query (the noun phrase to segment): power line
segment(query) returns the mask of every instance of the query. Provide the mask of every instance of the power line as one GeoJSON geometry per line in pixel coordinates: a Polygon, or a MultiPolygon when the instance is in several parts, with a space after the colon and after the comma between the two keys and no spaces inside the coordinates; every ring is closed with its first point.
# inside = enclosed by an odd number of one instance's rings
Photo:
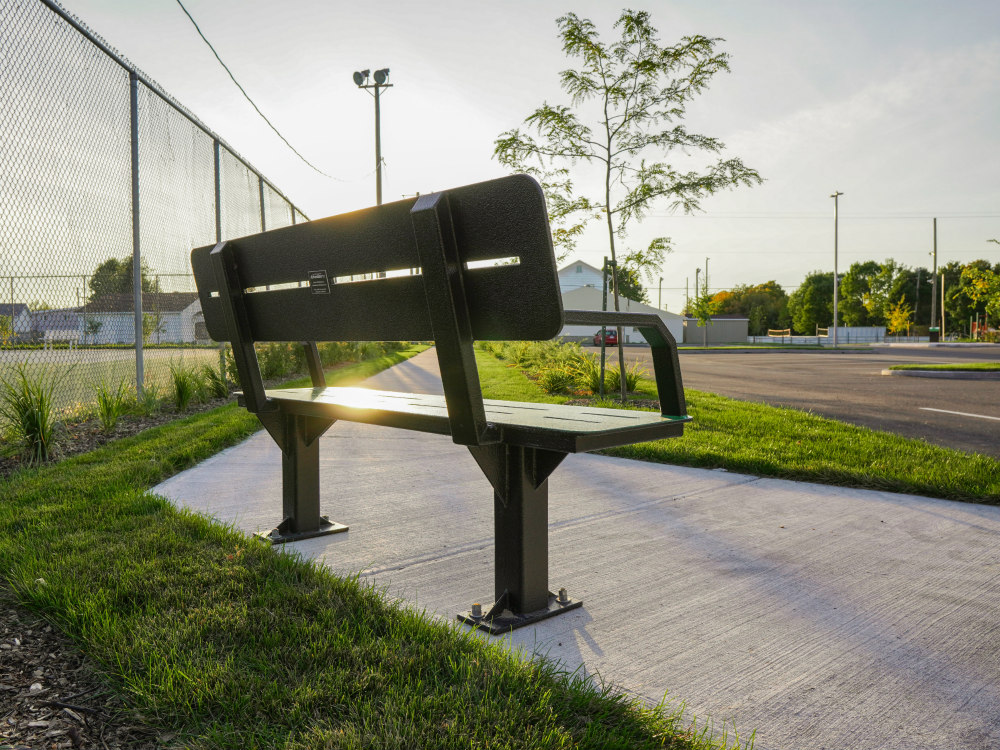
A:
{"type": "Polygon", "coordinates": [[[199,35],[212,52],[217,60],[246,99],[260,116],[287,146],[294,153],[307,165],[318,173],[328,178],[343,182],[346,182],[325,172],[313,164],[293,146],[264,114],[247,93],[221,58],[213,46],[205,36],[196,22],[180,0],[175,0],[191,22],[199,35]]]}

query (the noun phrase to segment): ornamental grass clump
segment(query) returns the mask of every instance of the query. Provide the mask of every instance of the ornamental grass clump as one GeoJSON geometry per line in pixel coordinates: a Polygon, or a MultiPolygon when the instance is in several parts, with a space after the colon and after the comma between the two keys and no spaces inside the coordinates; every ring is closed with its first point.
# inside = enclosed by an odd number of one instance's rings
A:
{"type": "Polygon", "coordinates": [[[195,369],[178,365],[171,365],[170,370],[174,404],[178,412],[184,412],[192,402],[197,402],[203,399],[206,392],[207,387],[200,373],[195,369]]]}
{"type": "Polygon", "coordinates": [[[226,398],[229,394],[229,387],[225,375],[225,371],[208,363],[204,363],[201,370],[202,379],[209,394],[212,398],[226,398]]]}
{"type": "Polygon", "coordinates": [[[114,387],[102,380],[96,388],[96,394],[97,416],[103,430],[108,433],[115,428],[121,417],[129,411],[133,401],[131,388],[126,383],[123,377],[114,387]]]}
{"type": "Polygon", "coordinates": [[[542,370],[539,376],[538,381],[539,386],[548,394],[562,394],[567,393],[575,389],[576,385],[576,379],[574,373],[567,368],[563,367],[554,367],[542,370]]]}
{"type": "Polygon", "coordinates": [[[44,371],[32,374],[22,363],[16,367],[14,377],[0,379],[0,416],[12,444],[18,445],[25,451],[28,464],[42,463],[50,459],[54,443],[55,412],[53,402],[55,379],[44,371]]]}

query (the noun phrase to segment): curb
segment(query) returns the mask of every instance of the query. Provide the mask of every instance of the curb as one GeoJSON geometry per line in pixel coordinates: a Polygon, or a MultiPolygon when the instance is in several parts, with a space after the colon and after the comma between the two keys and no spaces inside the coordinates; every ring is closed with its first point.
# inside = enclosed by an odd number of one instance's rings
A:
{"type": "Polygon", "coordinates": [[[1000,380],[1000,372],[980,371],[969,370],[965,371],[957,370],[953,371],[943,370],[895,370],[885,369],[881,371],[881,375],[949,379],[972,380],[1000,380]]]}

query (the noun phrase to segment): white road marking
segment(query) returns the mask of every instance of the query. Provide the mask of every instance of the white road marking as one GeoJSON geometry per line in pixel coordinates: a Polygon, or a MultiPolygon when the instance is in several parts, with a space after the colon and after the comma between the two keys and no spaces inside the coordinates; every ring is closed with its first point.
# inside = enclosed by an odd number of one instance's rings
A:
{"type": "Polygon", "coordinates": [[[921,410],[944,413],[977,418],[1000,421],[1000,417],[995,417],[991,416],[974,414],[962,412],[945,410],[926,407],[920,407],[921,410]]]}

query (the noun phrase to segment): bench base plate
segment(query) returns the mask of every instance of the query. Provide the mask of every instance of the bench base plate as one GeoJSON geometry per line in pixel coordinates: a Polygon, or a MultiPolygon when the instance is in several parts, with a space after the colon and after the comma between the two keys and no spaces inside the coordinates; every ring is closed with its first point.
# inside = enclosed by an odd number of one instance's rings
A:
{"type": "Polygon", "coordinates": [[[574,609],[580,608],[583,604],[582,600],[575,600],[568,598],[561,603],[555,594],[550,593],[548,607],[522,614],[515,614],[508,609],[504,609],[495,615],[488,614],[474,618],[470,610],[457,614],[457,619],[464,623],[487,632],[493,635],[501,635],[511,631],[549,618],[574,609]]]}
{"type": "Polygon", "coordinates": [[[349,526],[330,521],[326,516],[321,516],[319,528],[312,530],[292,533],[284,531],[280,526],[273,529],[269,532],[259,532],[255,535],[263,540],[272,544],[281,544],[303,540],[320,536],[344,532],[348,531],[349,526]]]}

